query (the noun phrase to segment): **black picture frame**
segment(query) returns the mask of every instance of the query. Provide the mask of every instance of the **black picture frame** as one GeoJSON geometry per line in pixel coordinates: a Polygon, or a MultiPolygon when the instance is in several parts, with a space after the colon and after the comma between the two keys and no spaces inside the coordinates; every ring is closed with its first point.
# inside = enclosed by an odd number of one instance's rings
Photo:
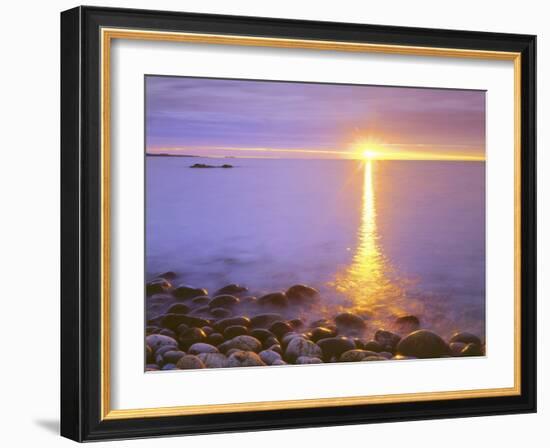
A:
{"type": "Polygon", "coordinates": [[[526,35],[293,20],[92,7],[78,7],[61,13],[61,347],[61,435],[79,441],[290,428],[536,412],[536,74],[536,36],[526,35]],[[100,31],[102,27],[313,40],[513,52],[521,53],[521,310],[521,394],[512,396],[327,407],[317,408],[101,420],[101,260],[100,245],[101,227],[100,142],[101,134],[100,31]]]}

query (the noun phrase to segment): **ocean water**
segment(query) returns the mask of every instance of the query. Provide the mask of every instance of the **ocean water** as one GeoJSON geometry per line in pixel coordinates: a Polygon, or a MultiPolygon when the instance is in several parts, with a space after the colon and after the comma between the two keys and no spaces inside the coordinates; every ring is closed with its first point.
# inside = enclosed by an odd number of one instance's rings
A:
{"type": "Polygon", "coordinates": [[[254,295],[283,290],[296,283],[307,284],[321,290],[322,302],[315,314],[349,310],[371,317],[377,326],[389,327],[397,315],[412,313],[419,316],[425,328],[430,328],[444,336],[460,330],[473,332],[483,337],[485,326],[485,164],[480,162],[235,159],[210,159],[171,157],[146,157],[146,273],[148,278],[171,269],[179,274],[178,282],[214,290],[229,283],[245,284],[254,295]],[[232,163],[234,169],[189,169],[193,163],[221,164],[232,163]]]}

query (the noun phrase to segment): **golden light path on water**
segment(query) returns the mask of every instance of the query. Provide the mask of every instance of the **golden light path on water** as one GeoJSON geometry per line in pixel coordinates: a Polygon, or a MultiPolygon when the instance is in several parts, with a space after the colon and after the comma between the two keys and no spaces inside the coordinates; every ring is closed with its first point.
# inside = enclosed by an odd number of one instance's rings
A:
{"type": "Polygon", "coordinates": [[[352,311],[369,317],[373,315],[382,320],[404,313],[403,305],[404,297],[404,291],[392,275],[392,268],[380,245],[380,238],[377,223],[376,195],[374,178],[376,170],[376,161],[367,158],[363,163],[364,173],[360,223],[358,234],[358,244],[350,265],[336,275],[334,281],[329,284],[350,301],[352,311]]]}

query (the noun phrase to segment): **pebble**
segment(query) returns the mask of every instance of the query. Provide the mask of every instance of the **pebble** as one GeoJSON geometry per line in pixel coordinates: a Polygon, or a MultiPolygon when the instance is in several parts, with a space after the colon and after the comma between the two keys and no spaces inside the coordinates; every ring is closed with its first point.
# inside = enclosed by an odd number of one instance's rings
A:
{"type": "Polygon", "coordinates": [[[247,327],[239,325],[233,325],[226,327],[223,334],[225,339],[231,339],[234,337],[241,335],[245,335],[249,332],[248,331],[247,327]]]}
{"type": "Polygon", "coordinates": [[[301,304],[306,303],[310,303],[319,297],[319,293],[316,289],[306,285],[298,284],[292,286],[286,291],[286,295],[291,303],[296,303],[301,304]]]}
{"type": "Polygon", "coordinates": [[[151,348],[153,352],[156,352],[160,347],[165,346],[177,347],[178,345],[177,341],[173,338],[168,336],[157,334],[153,334],[146,337],[145,340],[146,344],[151,348]]]}
{"type": "Polygon", "coordinates": [[[222,334],[225,329],[230,326],[237,325],[246,327],[250,327],[250,319],[244,316],[239,316],[235,317],[230,317],[219,320],[214,324],[214,329],[222,334]]]}
{"type": "Polygon", "coordinates": [[[179,285],[173,292],[173,294],[176,298],[184,300],[194,298],[200,296],[208,296],[208,290],[200,288],[195,288],[191,286],[187,285],[179,285]]]}
{"type": "Polygon", "coordinates": [[[310,331],[310,339],[315,342],[319,341],[319,340],[336,336],[336,332],[327,328],[323,327],[316,327],[310,331]]]}
{"type": "Polygon", "coordinates": [[[276,293],[271,293],[263,296],[258,299],[258,304],[262,306],[281,307],[286,307],[288,304],[288,298],[284,292],[274,292],[276,293]]]}
{"type": "Polygon", "coordinates": [[[204,331],[200,328],[195,327],[190,329],[179,335],[178,339],[180,347],[184,350],[188,349],[192,345],[201,342],[206,342],[207,336],[204,331]]]}
{"type": "Polygon", "coordinates": [[[339,361],[342,362],[359,362],[370,356],[378,356],[378,353],[370,351],[358,349],[352,349],[341,354],[339,361]]]}
{"type": "Polygon", "coordinates": [[[443,339],[436,334],[428,330],[418,330],[408,335],[399,342],[396,349],[398,353],[407,356],[415,356],[419,358],[433,358],[449,354],[449,348],[443,339]]]}
{"type": "Polygon", "coordinates": [[[167,313],[184,314],[188,313],[190,309],[188,306],[182,303],[175,303],[168,308],[167,313]]]}
{"type": "Polygon", "coordinates": [[[385,330],[381,329],[377,330],[374,336],[374,340],[380,344],[383,350],[394,352],[401,338],[400,336],[396,334],[385,330]]]}
{"type": "Polygon", "coordinates": [[[363,319],[355,314],[346,312],[345,313],[341,313],[335,316],[334,321],[338,329],[338,332],[342,334],[346,334],[350,335],[362,333],[365,329],[366,325],[363,319]]]}
{"type": "Polygon", "coordinates": [[[146,286],[146,292],[147,296],[152,296],[150,295],[156,294],[163,293],[170,290],[172,286],[168,280],[160,278],[147,283],[146,286]]]}
{"type": "Polygon", "coordinates": [[[262,342],[268,338],[269,337],[275,337],[275,335],[268,330],[266,329],[260,328],[256,328],[252,330],[251,330],[249,334],[262,342]]]}
{"type": "Polygon", "coordinates": [[[203,362],[197,356],[193,355],[186,355],[181,358],[180,358],[176,364],[177,369],[200,369],[205,368],[205,366],[203,362]]]}
{"type": "Polygon", "coordinates": [[[247,287],[236,284],[229,284],[216,291],[215,295],[221,295],[230,294],[228,295],[240,294],[248,291],[247,287]]]}
{"type": "Polygon", "coordinates": [[[228,367],[239,367],[258,366],[262,366],[266,365],[258,355],[257,353],[250,351],[236,351],[229,356],[227,363],[228,367]]]}
{"type": "Polygon", "coordinates": [[[258,352],[262,350],[262,344],[256,338],[246,335],[243,335],[234,337],[230,340],[223,343],[218,347],[221,352],[225,352],[231,349],[236,349],[245,351],[258,352]]]}
{"type": "Polygon", "coordinates": [[[463,356],[483,356],[483,353],[480,345],[475,343],[470,343],[465,346],[461,352],[462,357],[463,356]]]}
{"type": "Polygon", "coordinates": [[[274,334],[277,338],[280,338],[287,333],[288,333],[294,330],[293,329],[291,325],[286,322],[278,321],[274,323],[269,327],[269,331],[274,334]]]}
{"type": "Polygon", "coordinates": [[[466,344],[472,343],[476,344],[480,346],[481,342],[480,338],[471,333],[467,332],[458,332],[460,333],[455,333],[451,338],[449,342],[452,343],[458,342],[466,344]]]}
{"type": "Polygon", "coordinates": [[[238,304],[239,304],[240,300],[236,297],[231,295],[223,294],[225,295],[220,295],[216,296],[210,301],[209,305],[211,309],[220,308],[230,308],[238,304]]]}
{"type": "Polygon", "coordinates": [[[203,353],[218,353],[219,351],[215,346],[205,343],[195,343],[189,347],[188,352],[189,354],[196,355],[203,353]]]}
{"type": "Polygon", "coordinates": [[[211,334],[207,336],[206,342],[209,344],[216,346],[224,342],[224,338],[222,334],[218,333],[211,333],[211,334]]]}
{"type": "Polygon", "coordinates": [[[264,314],[259,314],[251,318],[250,323],[251,328],[262,328],[266,329],[270,327],[275,322],[283,320],[282,314],[274,313],[262,313],[264,314]]]}
{"type": "Polygon", "coordinates": [[[334,337],[319,340],[317,344],[321,349],[323,354],[323,359],[327,361],[334,357],[339,358],[341,354],[347,351],[355,349],[355,343],[350,339],[346,337],[338,337],[334,337]]]}
{"type": "Polygon", "coordinates": [[[288,344],[286,348],[284,353],[284,357],[285,361],[292,363],[298,358],[303,356],[310,357],[322,357],[322,351],[320,347],[313,342],[303,338],[299,337],[294,337],[288,344]]]}
{"type": "Polygon", "coordinates": [[[301,365],[308,364],[320,364],[324,362],[319,358],[317,357],[304,356],[301,356],[296,359],[295,364],[303,364],[301,365]]]}
{"type": "Polygon", "coordinates": [[[215,309],[210,309],[210,314],[214,317],[220,319],[226,318],[232,316],[232,311],[228,309],[222,308],[213,308],[215,309]]]}
{"type": "Polygon", "coordinates": [[[383,347],[378,341],[374,340],[371,340],[363,344],[363,349],[375,352],[379,352],[383,351],[383,347]]]}
{"type": "Polygon", "coordinates": [[[191,306],[200,306],[209,305],[209,304],[211,300],[209,297],[205,296],[199,296],[194,298],[193,298],[190,303],[193,305],[191,306]]]}
{"type": "Polygon", "coordinates": [[[400,332],[406,334],[418,330],[420,327],[420,322],[417,316],[411,315],[407,315],[399,317],[395,320],[395,323],[400,332]]]}
{"type": "Polygon", "coordinates": [[[181,351],[173,350],[171,350],[166,352],[162,355],[164,364],[165,363],[169,363],[176,364],[179,359],[186,355],[186,353],[181,351]]]}
{"type": "Polygon", "coordinates": [[[282,359],[280,354],[272,350],[264,350],[259,353],[259,356],[264,363],[268,365],[272,365],[275,360],[279,360],[282,359]]]}
{"type": "Polygon", "coordinates": [[[219,353],[201,353],[196,356],[202,361],[206,368],[224,368],[228,366],[228,361],[227,357],[223,354],[219,353]]]}

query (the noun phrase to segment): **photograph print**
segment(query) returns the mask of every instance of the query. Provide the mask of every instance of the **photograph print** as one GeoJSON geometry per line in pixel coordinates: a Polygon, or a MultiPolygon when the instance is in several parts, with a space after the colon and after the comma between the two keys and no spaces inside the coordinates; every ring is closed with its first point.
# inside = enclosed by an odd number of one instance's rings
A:
{"type": "Polygon", "coordinates": [[[145,79],[145,367],[146,372],[211,368],[296,366],[307,364],[366,362],[414,362],[428,358],[450,363],[456,357],[485,356],[485,137],[485,91],[451,89],[184,77],[147,75],[145,79]]]}

